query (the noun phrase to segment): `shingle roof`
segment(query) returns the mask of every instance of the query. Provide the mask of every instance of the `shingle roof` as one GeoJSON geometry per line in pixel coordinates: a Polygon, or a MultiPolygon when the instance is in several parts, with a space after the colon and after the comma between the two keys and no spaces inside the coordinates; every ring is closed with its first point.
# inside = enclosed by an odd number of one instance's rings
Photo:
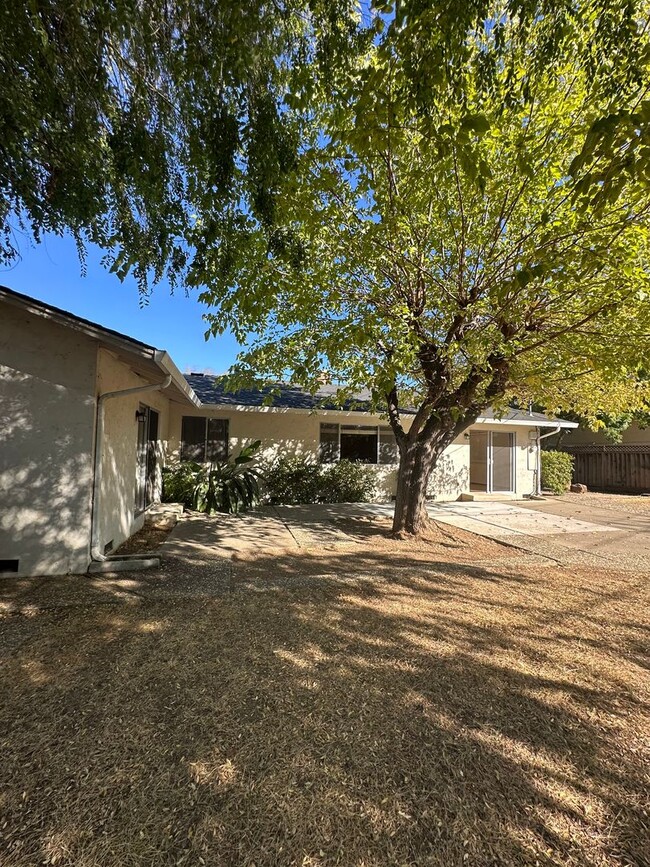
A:
{"type": "Polygon", "coordinates": [[[278,383],[260,388],[247,388],[234,392],[226,391],[221,378],[203,374],[192,373],[185,376],[191,387],[204,404],[226,406],[263,406],[269,403],[270,395],[272,407],[292,409],[311,409],[324,408],[362,411],[366,412],[370,411],[370,391],[362,391],[342,405],[334,399],[338,388],[331,385],[322,385],[314,396],[300,387],[283,383],[278,383]]]}
{"type": "MultiPolygon", "coordinates": [[[[334,399],[338,388],[333,385],[324,385],[313,395],[300,387],[283,383],[278,383],[257,389],[247,388],[234,392],[225,391],[223,379],[205,374],[193,373],[185,377],[204,405],[261,407],[269,404],[275,408],[286,409],[341,409],[345,411],[371,412],[370,391],[361,391],[341,405],[334,399]]],[[[560,419],[554,419],[541,413],[525,411],[513,408],[501,416],[495,414],[491,408],[483,412],[479,421],[500,423],[527,424],[531,426],[553,427],[559,425],[563,427],[575,427],[577,424],[560,419]]],[[[401,410],[404,414],[415,413],[412,409],[401,410]]]]}

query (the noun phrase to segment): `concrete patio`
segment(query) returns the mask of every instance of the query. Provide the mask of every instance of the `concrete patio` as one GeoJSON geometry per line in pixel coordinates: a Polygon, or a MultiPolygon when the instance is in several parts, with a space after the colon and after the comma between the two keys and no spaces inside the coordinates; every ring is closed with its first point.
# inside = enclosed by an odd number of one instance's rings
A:
{"type": "MultiPolygon", "coordinates": [[[[549,499],[544,501],[496,502],[470,502],[430,503],[429,514],[436,521],[561,562],[578,562],[600,566],[650,569],[650,517],[591,508],[578,510],[579,500],[574,504],[549,499]]],[[[268,507],[239,516],[188,516],[179,523],[159,552],[164,556],[228,557],[272,550],[288,551],[329,545],[354,545],[358,540],[340,527],[343,523],[356,518],[365,521],[392,517],[393,504],[374,504],[320,504],[268,507]]]]}

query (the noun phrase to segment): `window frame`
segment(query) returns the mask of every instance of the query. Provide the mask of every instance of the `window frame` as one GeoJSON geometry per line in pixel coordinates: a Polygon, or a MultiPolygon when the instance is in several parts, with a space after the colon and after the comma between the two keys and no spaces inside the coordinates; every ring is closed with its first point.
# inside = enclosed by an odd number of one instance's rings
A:
{"type": "Polygon", "coordinates": [[[395,466],[399,464],[399,452],[396,439],[391,427],[386,425],[360,425],[344,424],[340,422],[321,422],[319,430],[319,463],[332,464],[341,462],[341,441],[342,433],[347,433],[350,437],[356,434],[351,430],[343,432],[344,427],[357,429],[360,435],[374,433],[376,439],[375,462],[353,461],[355,463],[361,463],[367,466],[395,466]],[[323,443],[322,438],[323,426],[332,427],[337,426],[336,456],[334,460],[323,460],[323,443]],[[382,454],[381,448],[382,444],[381,431],[392,433],[395,446],[394,460],[388,461],[381,460],[382,454]]]}
{"type": "MultiPolygon", "coordinates": [[[[229,419],[216,416],[205,416],[183,415],[181,419],[181,431],[179,453],[179,458],[180,462],[185,463],[192,462],[209,464],[227,461],[229,456],[229,419]],[[199,420],[203,421],[203,434],[202,451],[203,453],[201,458],[185,456],[186,442],[184,438],[184,428],[186,419],[194,421],[199,420]],[[209,434],[210,422],[217,422],[221,422],[224,427],[223,443],[224,445],[224,452],[223,456],[217,458],[208,456],[208,443],[219,442],[219,440],[209,439],[209,434]]],[[[200,443],[187,444],[193,446],[198,446],[200,443]]]]}

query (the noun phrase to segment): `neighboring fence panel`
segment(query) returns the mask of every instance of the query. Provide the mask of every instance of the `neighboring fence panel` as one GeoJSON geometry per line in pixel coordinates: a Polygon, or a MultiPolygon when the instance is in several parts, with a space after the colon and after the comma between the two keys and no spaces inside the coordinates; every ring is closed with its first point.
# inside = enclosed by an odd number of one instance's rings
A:
{"type": "Polygon", "coordinates": [[[584,445],[564,446],[563,450],[573,455],[575,460],[574,471],[574,482],[586,484],[589,489],[641,493],[650,493],[650,445],[641,444],[637,445],[584,445]]]}

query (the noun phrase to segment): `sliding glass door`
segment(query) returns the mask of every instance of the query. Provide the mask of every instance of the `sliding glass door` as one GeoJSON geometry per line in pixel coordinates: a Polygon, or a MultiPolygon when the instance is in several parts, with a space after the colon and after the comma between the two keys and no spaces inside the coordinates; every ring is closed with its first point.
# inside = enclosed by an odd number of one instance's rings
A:
{"type": "Polygon", "coordinates": [[[492,493],[512,493],[515,489],[514,456],[514,434],[497,431],[470,431],[470,490],[479,492],[492,493]]]}
{"type": "Polygon", "coordinates": [[[510,492],[514,491],[513,454],[513,433],[496,432],[490,432],[491,448],[491,492],[510,492]]]}

